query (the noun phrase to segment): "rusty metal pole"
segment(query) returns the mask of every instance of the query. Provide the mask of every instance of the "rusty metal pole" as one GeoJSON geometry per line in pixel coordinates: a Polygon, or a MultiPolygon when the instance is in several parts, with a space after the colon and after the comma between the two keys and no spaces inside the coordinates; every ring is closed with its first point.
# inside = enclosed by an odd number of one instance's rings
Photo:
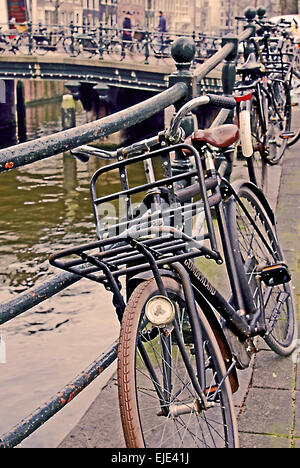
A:
{"type": "Polygon", "coordinates": [[[29,310],[35,306],[55,295],[75,283],[82,279],[82,277],[69,273],[62,273],[36,287],[30,289],[7,302],[0,304],[0,325],[1,325],[29,310]]]}

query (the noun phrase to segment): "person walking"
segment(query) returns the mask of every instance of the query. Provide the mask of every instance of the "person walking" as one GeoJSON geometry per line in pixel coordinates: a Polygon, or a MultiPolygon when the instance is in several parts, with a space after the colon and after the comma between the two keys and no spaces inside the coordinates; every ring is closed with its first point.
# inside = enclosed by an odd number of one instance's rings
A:
{"type": "Polygon", "coordinates": [[[158,28],[159,32],[163,33],[167,32],[166,21],[165,17],[163,16],[163,12],[161,11],[159,11],[159,23],[158,28]]]}
{"type": "Polygon", "coordinates": [[[164,46],[165,38],[164,36],[167,31],[166,19],[165,18],[162,11],[159,11],[159,21],[158,28],[157,28],[160,34],[159,35],[158,42],[157,40],[159,47],[159,51],[158,56],[162,56],[164,50],[164,46]]]}
{"type": "Polygon", "coordinates": [[[132,29],[131,18],[131,13],[128,11],[125,16],[124,18],[123,25],[122,44],[122,51],[121,60],[124,60],[125,58],[125,49],[127,43],[132,42],[132,34],[131,27],[132,29]]]}

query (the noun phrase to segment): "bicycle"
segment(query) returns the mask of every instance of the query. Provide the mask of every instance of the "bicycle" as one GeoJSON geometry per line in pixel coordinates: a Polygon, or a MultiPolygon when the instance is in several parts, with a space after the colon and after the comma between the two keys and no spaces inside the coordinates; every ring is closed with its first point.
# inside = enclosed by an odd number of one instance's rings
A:
{"type": "Polygon", "coordinates": [[[10,39],[9,33],[6,33],[2,32],[2,27],[0,27],[0,54],[11,52],[15,55],[17,50],[18,50],[16,37],[15,35],[11,38],[10,39]]]}
{"type": "Polygon", "coordinates": [[[167,58],[171,56],[171,50],[173,39],[166,33],[160,33],[157,32],[153,33],[149,33],[141,39],[138,39],[136,48],[138,53],[135,56],[135,60],[140,61],[145,60],[149,58],[149,56],[153,56],[158,59],[163,59],[167,58]]]}
{"type": "Polygon", "coordinates": [[[60,45],[63,50],[66,51],[66,47],[65,42],[66,41],[64,31],[63,29],[59,31],[51,31],[45,35],[47,28],[41,28],[38,33],[33,34],[33,49],[36,54],[42,56],[46,55],[49,51],[54,52],[58,51],[60,45]]]}
{"type": "Polygon", "coordinates": [[[75,29],[74,37],[66,37],[64,41],[64,46],[65,52],[73,57],[78,57],[76,56],[82,55],[88,58],[90,58],[95,55],[99,53],[98,44],[96,38],[96,29],[94,28],[87,31],[88,32],[79,33],[77,27],[75,29]]]}
{"type": "Polygon", "coordinates": [[[194,99],[180,109],[168,129],[151,138],[112,153],[84,146],[71,152],[85,163],[92,156],[118,161],[97,170],[91,181],[91,197],[98,237],[98,241],[53,254],[49,260],[52,265],[102,284],[113,294],[113,301],[121,326],[118,355],[118,383],[121,418],[127,447],[238,447],[238,434],[232,398],[239,387],[236,368],[244,369],[249,366],[254,349],[253,338],[261,335],[273,350],[285,357],[292,352],[297,334],[296,321],[288,268],[284,263],[277,235],[275,218],[265,198],[255,185],[245,181],[236,188],[216,171],[214,148],[227,148],[238,139],[238,128],[234,125],[223,125],[195,132],[187,144],[181,124],[185,116],[197,108],[210,103],[218,107],[233,109],[236,104],[235,99],[209,95],[194,99]],[[201,257],[218,265],[225,263],[231,291],[229,300],[225,299],[197,267],[197,260],[201,257]],[[99,193],[102,175],[118,172],[120,181],[118,191],[102,197],[99,193]],[[193,166],[179,174],[172,174],[171,157],[175,151],[193,162],[193,166]],[[141,183],[130,179],[132,166],[144,164],[146,182],[141,183]],[[219,229],[221,244],[217,241],[213,213],[219,229]],[[121,281],[122,275],[126,280],[126,292],[121,281]]]}
{"type": "MultiPolygon", "coordinates": [[[[119,34],[117,29],[113,28],[104,28],[102,33],[101,38],[100,48],[102,55],[107,55],[109,59],[113,54],[113,51],[116,44],[119,44],[118,34],[119,34]]],[[[117,58],[120,58],[119,54],[117,58]]]]}
{"type": "Polygon", "coordinates": [[[36,54],[40,56],[45,56],[49,51],[54,52],[59,51],[59,45],[67,54],[68,50],[68,39],[65,35],[63,29],[59,31],[54,31],[46,32],[48,28],[39,25],[38,29],[33,32],[31,37],[29,37],[28,31],[23,31],[19,36],[16,43],[16,47],[18,51],[25,55],[36,54]]]}
{"type": "MultiPolygon", "coordinates": [[[[116,60],[121,61],[128,57],[132,60],[137,58],[140,54],[141,46],[140,38],[139,40],[135,34],[135,32],[133,37],[130,35],[131,38],[127,40],[120,38],[117,33],[111,40],[111,46],[110,44],[109,54],[116,60]]],[[[130,34],[134,31],[130,30],[130,34]]]]}
{"type": "Polygon", "coordinates": [[[289,141],[295,136],[291,130],[291,122],[292,114],[290,90],[293,73],[293,62],[285,58],[291,54],[282,51],[283,43],[279,38],[270,38],[268,33],[262,37],[265,46],[261,47],[260,40],[256,38],[249,41],[254,47],[254,51],[249,54],[245,63],[238,67],[237,72],[242,78],[236,84],[235,89],[238,106],[237,113],[241,131],[241,151],[247,162],[250,181],[259,186],[262,190],[266,191],[268,180],[268,170],[269,166],[277,165],[281,161],[289,141]],[[273,47],[271,52],[268,44],[273,41],[273,47]]]}

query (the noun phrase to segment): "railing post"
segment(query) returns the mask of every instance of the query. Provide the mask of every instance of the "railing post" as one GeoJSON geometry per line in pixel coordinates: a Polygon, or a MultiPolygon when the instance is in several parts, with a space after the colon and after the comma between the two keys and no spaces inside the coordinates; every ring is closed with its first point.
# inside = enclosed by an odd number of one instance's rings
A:
{"type": "MultiPolygon", "coordinates": [[[[103,60],[103,28],[102,21],[99,26],[99,40],[98,44],[99,60],[103,60]]],[[[107,29],[106,32],[107,34],[107,29]]]]}
{"type": "Polygon", "coordinates": [[[253,21],[255,18],[257,13],[256,10],[250,7],[245,12],[245,16],[247,20],[247,24],[244,29],[247,30],[249,29],[252,30],[252,34],[249,37],[247,41],[246,45],[244,49],[244,54],[246,60],[250,54],[250,53],[255,52],[255,47],[254,47],[249,40],[250,38],[255,36],[256,34],[256,26],[254,22],[253,21]]]}
{"type": "Polygon", "coordinates": [[[150,54],[149,47],[149,43],[150,37],[148,27],[145,33],[145,64],[149,64],[149,58],[150,54]]]}
{"type": "Polygon", "coordinates": [[[195,69],[196,67],[196,59],[195,61],[196,55],[196,31],[194,30],[192,34],[192,39],[195,44],[195,52],[192,62],[191,68],[195,69]]]}
{"type": "Polygon", "coordinates": [[[33,28],[32,21],[28,21],[28,55],[32,55],[33,47],[33,28]]]}
{"type": "MultiPolygon", "coordinates": [[[[182,105],[194,98],[197,94],[196,81],[191,70],[192,63],[194,59],[196,50],[194,41],[192,39],[183,37],[177,39],[172,46],[172,56],[176,64],[177,72],[173,73],[169,78],[169,87],[170,87],[179,82],[184,82],[187,86],[188,92],[184,99],[175,104],[176,112],[180,109],[182,105]]],[[[188,172],[191,168],[191,164],[187,158],[180,152],[176,152],[172,167],[173,176],[174,175],[182,174],[188,172]]],[[[192,113],[188,113],[184,119],[181,126],[185,133],[186,137],[190,136],[194,130],[194,119],[192,113]]],[[[186,186],[188,181],[180,181],[178,184],[178,188],[186,186]]]]}
{"type": "Polygon", "coordinates": [[[263,7],[259,7],[257,11],[257,15],[260,21],[264,20],[266,13],[266,9],[263,7]]]}
{"type": "Polygon", "coordinates": [[[70,57],[75,57],[74,50],[74,34],[75,30],[74,23],[72,20],[70,23],[70,57]]]}
{"type": "Polygon", "coordinates": [[[226,46],[228,43],[233,45],[233,49],[231,53],[226,57],[223,67],[222,71],[222,75],[223,91],[224,95],[232,95],[234,89],[234,85],[236,80],[236,69],[238,56],[238,52],[239,40],[237,36],[228,35],[222,39],[222,47],[226,46]]]}

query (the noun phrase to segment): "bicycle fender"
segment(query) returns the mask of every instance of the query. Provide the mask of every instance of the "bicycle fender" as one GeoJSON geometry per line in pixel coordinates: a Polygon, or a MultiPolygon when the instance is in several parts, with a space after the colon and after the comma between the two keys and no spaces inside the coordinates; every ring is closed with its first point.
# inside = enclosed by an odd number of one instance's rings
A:
{"type": "MultiPolygon", "coordinates": [[[[153,272],[149,270],[138,274],[130,278],[128,278],[127,283],[127,298],[128,300],[132,293],[140,283],[147,281],[153,278],[154,278],[154,276],[153,272]]],[[[160,276],[167,277],[172,277],[170,278],[178,279],[178,277],[175,273],[170,270],[164,269],[159,269],[160,276]]]]}

